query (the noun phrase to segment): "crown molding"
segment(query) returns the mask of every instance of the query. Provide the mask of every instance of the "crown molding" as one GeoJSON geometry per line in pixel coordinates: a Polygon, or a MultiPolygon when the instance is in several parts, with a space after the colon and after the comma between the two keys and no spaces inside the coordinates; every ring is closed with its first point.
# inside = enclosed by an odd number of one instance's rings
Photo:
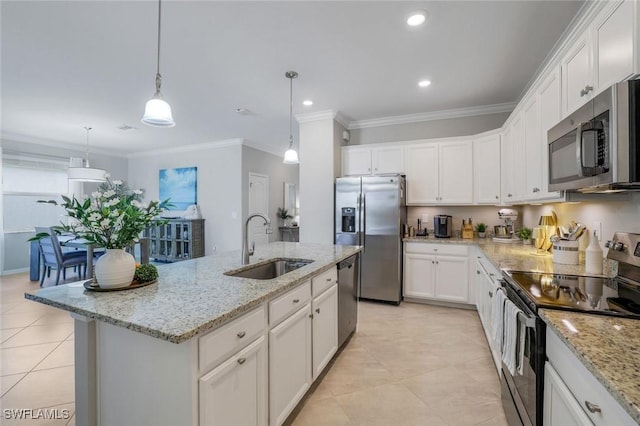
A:
{"type": "Polygon", "coordinates": [[[243,145],[278,157],[283,157],[286,149],[281,150],[271,145],[268,146],[260,145],[252,141],[244,140],[243,145]]]}
{"type": "Polygon", "coordinates": [[[348,130],[412,123],[464,117],[498,113],[511,112],[517,104],[514,102],[506,103],[473,107],[469,107],[431,112],[402,115],[355,121],[350,122],[348,130]]]}
{"type": "Polygon", "coordinates": [[[213,149],[231,146],[242,146],[245,140],[241,138],[233,138],[235,139],[230,139],[183,146],[151,150],[132,153],[127,155],[128,159],[145,157],[178,153],[198,151],[205,149],[213,149]]]}
{"type": "MultiPolygon", "coordinates": [[[[22,143],[32,145],[37,145],[62,149],[73,151],[78,155],[83,157],[85,155],[86,149],[85,145],[69,143],[45,139],[18,134],[5,132],[0,135],[0,146],[2,145],[2,141],[6,140],[6,141],[22,143]]],[[[127,158],[127,154],[120,154],[116,153],[112,150],[107,150],[90,146],[89,151],[90,154],[97,154],[119,158],[127,158]]]]}

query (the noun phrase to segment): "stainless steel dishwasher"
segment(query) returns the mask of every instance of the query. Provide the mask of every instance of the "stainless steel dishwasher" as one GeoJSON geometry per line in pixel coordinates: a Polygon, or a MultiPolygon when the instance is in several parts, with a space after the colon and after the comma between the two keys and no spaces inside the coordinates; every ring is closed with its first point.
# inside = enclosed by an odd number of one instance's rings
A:
{"type": "Polygon", "coordinates": [[[359,255],[357,254],[344,260],[338,264],[338,347],[341,347],[349,337],[355,330],[357,325],[358,305],[357,306],[359,283],[359,255]]]}

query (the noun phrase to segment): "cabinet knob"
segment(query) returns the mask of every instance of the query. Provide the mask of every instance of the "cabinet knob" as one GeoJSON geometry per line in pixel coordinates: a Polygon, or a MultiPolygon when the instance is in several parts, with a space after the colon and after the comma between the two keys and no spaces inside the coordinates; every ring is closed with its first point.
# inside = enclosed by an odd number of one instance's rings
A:
{"type": "Polygon", "coordinates": [[[580,96],[582,97],[586,95],[591,91],[593,90],[593,86],[587,85],[580,91],[580,96]]]}
{"type": "Polygon", "coordinates": [[[496,194],[495,199],[498,200],[499,198],[498,194],[497,196],[496,194]]]}
{"type": "Polygon", "coordinates": [[[299,303],[300,300],[298,299],[293,299],[293,303],[299,303]]]}
{"type": "Polygon", "coordinates": [[[236,361],[239,362],[237,363],[241,365],[245,363],[246,359],[247,358],[240,358],[236,361]]]}
{"type": "Polygon", "coordinates": [[[493,297],[493,292],[489,291],[488,293],[490,298],[493,297]]]}
{"type": "Polygon", "coordinates": [[[246,335],[245,331],[240,331],[242,332],[238,332],[237,335],[238,338],[242,338],[246,335]]]}
{"type": "Polygon", "coordinates": [[[332,280],[331,278],[327,278],[326,281],[329,282],[332,280]]]}
{"type": "Polygon", "coordinates": [[[476,271],[479,276],[480,272],[479,269],[478,271],[477,269],[476,271]]]}
{"type": "Polygon", "coordinates": [[[435,261],[432,260],[432,264],[435,264],[435,261]]]}
{"type": "Polygon", "coordinates": [[[512,194],[507,194],[508,197],[512,197],[512,194]]]}
{"type": "Polygon", "coordinates": [[[320,308],[318,308],[314,311],[317,311],[315,312],[319,314],[320,312],[320,308]]]}
{"type": "Polygon", "coordinates": [[[313,319],[314,318],[313,314],[309,314],[309,318],[313,319]]]}
{"type": "Polygon", "coordinates": [[[439,261],[436,260],[436,264],[439,264],[439,261]]]}
{"type": "Polygon", "coordinates": [[[585,400],[585,405],[588,410],[592,413],[600,413],[602,412],[601,408],[597,405],[585,400]]]}

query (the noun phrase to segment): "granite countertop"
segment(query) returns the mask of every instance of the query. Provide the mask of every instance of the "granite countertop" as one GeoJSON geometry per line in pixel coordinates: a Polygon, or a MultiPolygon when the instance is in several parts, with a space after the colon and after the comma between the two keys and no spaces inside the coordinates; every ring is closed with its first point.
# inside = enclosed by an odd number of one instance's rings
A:
{"type": "Polygon", "coordinates": [[[329,269],[339,262],[361,251],[361,247],[277,242],[257,247],[255,255],[251,259],[251,265],[275,258],[310,259],[314,262],[270,281],[227,276],[223,272],[242,269],[240,251],[221,253],[191,260],[158,266],[159,276],[158,283],[136,289],[113,292],[93,292],[85,289],[82,281],[54,287],[43,288],[31,293],[25,293],[25,298],[175,343],[187,341],[197,335],[217,327],[318,274],[329,269]]]}
{"type": "Polygon", "coordinates": [[[539,313],[545,322],[560,338],[586,367],[603,385],[610,393],[632,417],[636,422],[640,423],[640,334],[637,329],[640,323],[637,319],[629,319],[607,316],[596,315],[557,310],[541,309],[539,313]],[[572,331],[565,325],[565,321],[569,321],[578,332],[572,331]]]}
{"type": "MultiPolygon", "coordinates": [[[[519,242],[496,242],[491,238],[462,239],[458,237],[446,238],[436,238],[432,236],[427,237],[416,237],[404,238],[403,242],[417,242],[443,244],[462,244],[477,245],[496,268],[503,270],[513,270],[560,274],[583,275],[595,276],[585,273],[584,254],[581,253],[579,265],[567,265],[554,263],[550,252],[539,254],[533,245],[526,245],[519,242]]],[[[617,262],[603,259],[603,275],[594,275],[597,276],[614,277],[617,273],[617,262]]]]}

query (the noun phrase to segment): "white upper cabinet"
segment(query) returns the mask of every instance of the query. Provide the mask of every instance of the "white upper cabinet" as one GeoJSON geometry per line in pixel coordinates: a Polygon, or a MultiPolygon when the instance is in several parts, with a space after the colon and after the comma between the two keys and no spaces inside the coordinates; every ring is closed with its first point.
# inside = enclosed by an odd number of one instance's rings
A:
{"type": "Polygon", "coordinates": [[[473,183],[474,191],[474,202],[477,204],[500,204],[501,172],[501,151],[500,134],[483,137],[473,141],[473,167],[474,179],[473,183]]]}
{"type": "Polygon", "coordinates": [[[525,151],[524,126],[523,123],[523,114],[521,111],[510,124],[511,130],[511,142],[513,146],[513,155],[512,176],[509,178],[512,179],[512,193],[515,201],[522,201],[525,197],[526,162],[525,151]]]}
{"type": "Polygon", "coordinates": [[[562,63],[563,110],[564,115],[571,113],[589,99],[591,98],[594,89],[593,84],[591,52],[591,46],[588,39],[588,34],[586,34],[576,42],[565,57],[562,63]]]}
{"type": "Polygon", "coordinates": [[[539,121],[539,115],[537,97],[534,95],[524,107],[523,114],[525,165],[525,176],[524,199],[537,198],[541,190],[542,184],[542,174],[543,168],[542,161],[542,142],[539,121]]]}
{"type": "Polygon", "coordinates": [[[539,124],[541,132],[541,172],[541,183],[539,195],[540,199],[560,198],[561,192],[548,192],[548,185],[549,178],[548,167],[548,130],[559,122],[561,113],[560,69],[556,68],[541,85],[538,91],[539,115],[539,124]]]}
{"type": "Polygon", "coordinates": [[[594,47],[595,79],[596,85],[595,90],[599,91],[615,83],[623,80],[633,75],[634,71],[634,1],[630,0],[614,1],[603,10],[596,20],[592,32],[592,36],[594,47]]]}
{"type": "Polygon", "coordinates": [[[452,141],[444,142],[409,145],[406,148],[407,189],[407,204],[413,205],[436,204],[444,204],[449,205],[473,203],[473,148],[472,141],[452,141]]]}
{"type": "Polygon", "coordinates": [[[500,161],[501,167],[501,199],[503,203],[510,204],[515,200],[513,196],[513,152],[512,131],[510,127],[506,127],[502,134],[501,153],[500,161]]]}
{"type": "Polygon", "coordinates": [[[348,176],[369,175],[402,173],[405,171],[404,162],[404,146],[401,145],[397,146],[367,147],[342,147],[342,176],[348,176]]]}

